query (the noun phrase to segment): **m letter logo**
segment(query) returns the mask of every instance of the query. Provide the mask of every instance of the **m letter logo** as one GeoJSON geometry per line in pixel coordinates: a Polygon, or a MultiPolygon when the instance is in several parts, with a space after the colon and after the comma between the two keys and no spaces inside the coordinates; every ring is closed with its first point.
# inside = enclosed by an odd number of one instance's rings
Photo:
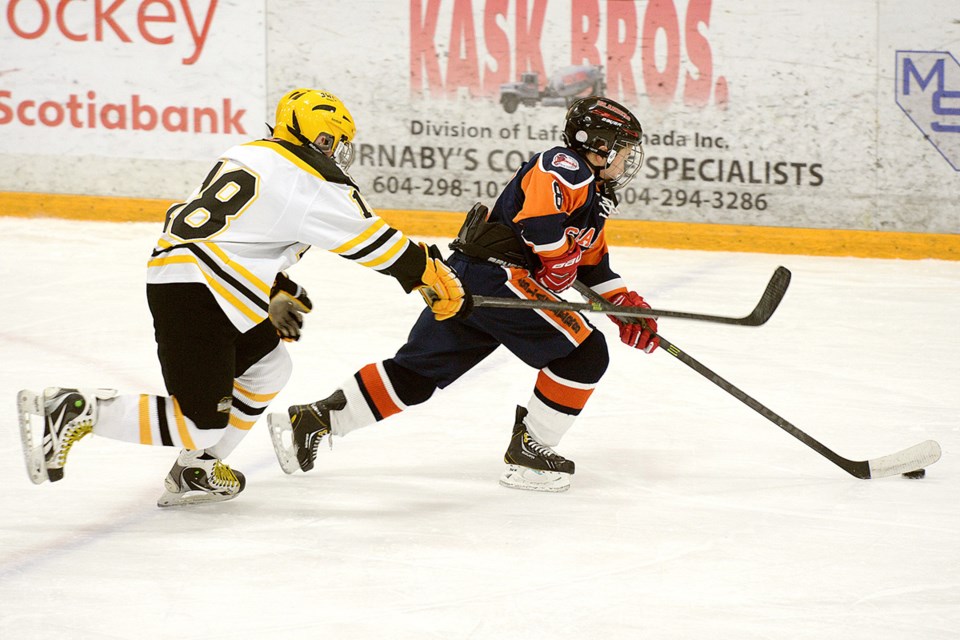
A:
{"type": "Polygon", "coordinates": [[[924,51],[896,51],[896,100],[900,107],[947,161],[954,170],[960,171],[960,63],[948,52],[924,51]]]}

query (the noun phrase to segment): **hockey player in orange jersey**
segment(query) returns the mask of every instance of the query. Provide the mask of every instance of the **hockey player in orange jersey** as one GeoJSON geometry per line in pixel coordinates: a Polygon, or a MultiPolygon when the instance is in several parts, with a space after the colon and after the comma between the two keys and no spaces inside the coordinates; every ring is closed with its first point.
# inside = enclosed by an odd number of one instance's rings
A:
{"type": "Polygon", "coordinates": [[[122,395],[111,389],[75,389],[51,387],[40,393],[23,389],[18,396],[20,431],[29,475],[35,483],[61,480],[70,448],[87,433],[140,444],[178,447],[183,449],[165,480],[159,507],[231,499],[244,490],[245,476],[223,463],[289,379],[292,365],[281,338],[295,341],[311,304],[306,293],[283,273],[312,245],[396,278],[405,291],[420,290],[434,319],[444,320],[469,312],[469,300],[455,272],[440,259],[436,248],[415,243],[380,219],[369,207],[347,172],[353,156],[352,141],[357,129],[352,115],[337,97],[323,90],[295,89],[280,98],[271,137],[237,146],[225,151],[190,198],[169,208],[162,234],[147,266],[147,298],[153,318],[160,365],[169,395],[122,395]],[[33,415],[42,416],[43,430],[32,422],[33,415]]]}
{"type": "MultiPolygon", "coordinates": [[[[439,324],[428,312],[419,317],[406,344],[392,358],[363,367],[328,398],[308,404],[291,406],[286,414],[269,414],[268,421],[280,464],[287,473],[313,468],[319,442],[328,436],[341,436],[429,399],[435,389],[449,385],[502,345],[539,372],[527,407],[516,407],[512,436],[505,455],[507,467],[499,481],[506,487],[546,491],[567,490],[575,464],[553,451],[585,405],[609,364],[605,338],[579,313],[483,307],[475,309],[470,316],[439,324]]],[[[604,228],[605,221],[617,208],[616,192],[634,177],[642,164],[641,126],[636,117],[620,104],[602,97],[589,97],[572,104],[565,117],[564,144],[537,154],[521,167],[499,197],[490,213],[481,204],[473,207],[448,259],[472,294],[527,299],[556,299],[578,279],[613,303],[649,307],[611,268],[604,228]]],[[[624,343],[649,353],[658,347],[655,319],[632,324],[613,317],[624,343]]]]}

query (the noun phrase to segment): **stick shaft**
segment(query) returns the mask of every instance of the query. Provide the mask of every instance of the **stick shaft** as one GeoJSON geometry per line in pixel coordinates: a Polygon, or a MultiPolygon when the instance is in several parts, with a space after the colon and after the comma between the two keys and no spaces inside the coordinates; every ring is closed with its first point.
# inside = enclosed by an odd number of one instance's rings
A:
{"type": "Polygon", "coordinates": [[[609,315],[640,318],[662,317],[747,326],[758,326],[764,324],[773,314],[782,300],[790,281],[791,273],[784,267],[778,267],[769,282],[760,300],[751,313],[743,317],[733,317],[682,311],[624,306],[612,304],[580,282],[575,283],[574,288],[588,298],[589,302],[582,303],[543,298],[534,300],[513,298],[503,298],[477,295],[473,296],[474,307],[510,308],[603,313],[609,315]]]}

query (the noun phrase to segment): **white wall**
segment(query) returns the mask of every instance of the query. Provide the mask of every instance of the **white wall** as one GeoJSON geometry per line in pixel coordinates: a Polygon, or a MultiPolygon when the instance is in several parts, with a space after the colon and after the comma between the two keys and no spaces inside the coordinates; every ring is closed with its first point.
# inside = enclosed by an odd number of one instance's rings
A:
{"type": "Polygon", "coordinates": [[[269,0],[128,0],[106,15],[110,3],[63,0],[5,0],[0,21],[0,190],[178,198],[195,186],[219,150],[262,134],[276,98],[293,86],[323,86],[343,97],[359,121],[359,158],[353,172],[375,207],[464,211],[478,196],[486,200],[511,176],[521,158],[559,141],[563,107],[537,105],[508,114],[500,107],[498,89],[528,67],[546,77],[573,63],[603,63],[610,96],[635,110],[647,133],[647,165],[624,197],[622,216],[646,219],[760,225],[960,233],[960,30],[953,0],[846,0],[842,3],[729,0],[657,0],[630,2],[599,0],[269,0]],[[133,130],[133,96],[169,118],[149,130],[133,130]],[[194,108],[206,108],[216,115],[217,130],[204,118],[193,132],[194,108]]]}

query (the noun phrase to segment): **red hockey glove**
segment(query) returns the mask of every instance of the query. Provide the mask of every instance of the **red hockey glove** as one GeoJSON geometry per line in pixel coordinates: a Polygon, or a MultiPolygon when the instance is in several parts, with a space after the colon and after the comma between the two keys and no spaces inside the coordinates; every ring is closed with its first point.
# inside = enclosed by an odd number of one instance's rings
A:
{"type": "Polygon", "coordinates": [[[537,282],[549,290],[559,293],[570,287],[574,282],[577,276],[577,269],[582,258],[582,250],[578,244],[572,243],[570,247],[563,253],[555,257],[548,257],[540,256],[542,266],[536,272],[534,277],[537,282]]]}
{"type": "Polygon", "coordinates": [[[270,294],[269,317],[277,332],[284,341],[298,341],[301,336],[301,330],[303,326],[303,313],[309,313],[312,309],[312,303],[304,289],[290,279],[283,271],[277,274],[270,294]]]}
{"type": "MultiPolygon", "coordinates": [[[[653,352],[660,344],[659,336],[654,336],[657,330],[657,322],[655,318],[635,318],[615,316],[608,316],[619,328],[622,342],[632,347],[642,350],[647,353],[653,352]]],[[[614,304],[626,306],[634,306],[649,309],[650,307],[640,295],[633,291],[629,291],[625,293],[619,293],[609,299],[614,304]]]]}

